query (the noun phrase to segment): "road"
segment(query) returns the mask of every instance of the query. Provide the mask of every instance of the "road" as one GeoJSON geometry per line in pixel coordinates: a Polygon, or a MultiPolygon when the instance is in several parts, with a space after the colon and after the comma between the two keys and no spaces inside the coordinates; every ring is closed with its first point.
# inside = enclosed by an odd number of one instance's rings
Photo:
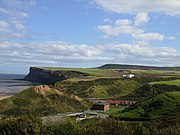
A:
{"type": "Polygon", "coordinates": [[[69,117],[79,115],[77,114],[81,114],[83,113],[91,115],[91,116],[84,118],[80,118],[76,120],[81,120],[95,118],[95,117],[108,118],[109,116],[110,115],[95,112],[89,111],[83,111],[85,112],[81,112],[67,113],[60,113],[56,115],[54,115],[46,116],[42,117],[43,124],[54,123],[60,121],[64,121],[65,119],[65,117],[69,117]]]}

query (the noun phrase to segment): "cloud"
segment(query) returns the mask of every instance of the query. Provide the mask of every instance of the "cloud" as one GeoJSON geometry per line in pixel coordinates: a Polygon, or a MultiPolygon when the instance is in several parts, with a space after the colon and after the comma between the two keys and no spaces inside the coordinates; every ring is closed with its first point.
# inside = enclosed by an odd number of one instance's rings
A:
{"type": "Polygon", "coordinates": [[[17,23],[16,26],[17,29],[21,30],[25,30],[27,28],[21,23],[17,23]]]}
{"type": "Polygon", "coordinates": [[[177,38],[173,36],[169,36],[168,39],[171,40],[175,40],[177,38]]]}
{"type": "Polygon", "coordinates": [[[138,26],[145,23],[149,21],[150,18],[149,18],[147,13],[143,12],[139,13],[138,13],[135,18],[134,23],[135,26],[138,26]]]}
{"type": "Polygon", "coordinates": [[[7,9],[1,8],[0,9],[0,13],[7,14],[9,14],[9,11],[7,9]]]}
{"type": "Polygon", "coordinates": [[[111,19],[107,18],[103,19],[103,21],[107,23],[111,23],[113,21],[111,19]]]}
{"type": "Polygon", "coordinates": [[[108,49],[104,51],[111,53],[108,55],[113,55],[114,57],[113,63],[119,63],[138,64],[148,65],[165,66],[176,66],[180,65],[180,51],[177,50],[173,48],[165,47],[157,47],[143,46],[127,44],[110,44],[112,45],[107,45],[103,48],[108,48],[108,49]]]}
{"type": "Polygon", "coordinates": [[[97,31],[98,30],[105,34],[109,37],[110,36],[119,36],[121,34],[125,34],[138,33],[142,33],[143,31],[137,28],[132,25],[132,21],[127,19],[119,19],[114,22],[114,26],[112,25],[100,25],[97,27],[97,31]]]}
{"type": "Polygon", "coordinates": [[[121,34],[128,34],[141,32],[142,31],[131,26],[126,25],[118,26],[114,26],[114,27],[110,25],[101,25],[97,27],[98,30],[105,34],[109,37],[110,36],[119,36],[121,34]]]}
{"type": "Polygon", "coordinates": [[[126,19],[119,19],[114,22],[114,25],[100,25],[97,27],[97,31],[98,30],[104,34],[103,37],[105,38],[109,38],[114,36],[118,36],[122,34],[131,35],[131,36],[136,43],[144,45],[148,45],[149,43],[150,42],[156,40],[160,40],[160,41],[164,40],[164,35],[160,34],[156,32],[152,32],[150,33],[146,32],[138,27],[136,27],[144,23],[146,23],[149,19],[148,14],[146,13],[140,13],[136,15],[134,22],[132,20],[126,19]],[[133,25],[134,24],[136,25],[133,25]]]}
{"type": "Polygon", "coordinates": [[[26,30],[26,26],[22,23],[24,22],[14,19],[10,22],[14,25],[14,26],[16,30],[22,31],[26,30]]]}
{"type": "Polygon", "coordinates": [[[45,42],[31,42],[25,43],[3,42],[0,43],[0,61],[7,64],[26,65],[30,65],[35,64],[33,65],[54,66],[66,66],[66,65],[78,67],[82,64],[85,66],[95,66],[106,63],[114,63],[135,64],[151,65],[164,66],[169,65],[174,66],[178,66],[180,63],[180,51],[173,48],[167,47],[157,47],[143,46],[135,44],[119,44],[97,45],[91,45],[91,46],[83,44],[69,44],[59,41],[57,42],[53,41],[49,41],[45,42]]]}
{"type": "Polygon", "coordinates": [[[150,41],[159,40],[161,41],[164,40],[164,35],[157,33],[135,33],[137,34],[132,34],[132,37],[138,42],[144,45],[148,44],[150,41]]]}
{"type": "Polygon", "coordinates": [[[36,6],[36,0],[30,0],[29,2],[29,6],[34,7],[36,6]]]}
{"type": "Polygon", "coordinates": [[[10,31],[9,28],[9,24],[6,22],[2,20],[0,20],[0,32],[9,32],[10,31]]]}
{"type": "Polygon", "coordinates": [[[5,42],[1,42],[0,45],[0,61],[7,61],[13,63],[23,63],[23,62],[31,64],[32,62],[36,63],[47,64],[48,61],[55,64],[64,62],[65,63],[69,62],[74,63],[80,62],[97,61],[103,60],[105,58],[100,58],[99,56],[101,53],[100,49],[99,49],[94,46],[90,46],[82,44],[78,45],[73,45],[62,42],[59,42],[49,41],[47,42],[35,42],[23,43],[5,42]]]}
{"type": "Polygon", "coordinates": [[[26,22],[25,19],[27,19],[29,16],[27,12],[27,10],[35,6],[36,4],[36,0],[20,1],[22,0],[0,0],[1,5],[0,10],[0,14],[2,14],[3,15],[0,21],[0,33],[1,31],[0,41],[6,41],[23,40],[31,37],[30,36],[30,35],[27,30],[28,30],[28,28],[25,22],[26,22]]]}
{"type": "Polygon", "coordinates": [[[105,10],[117,13],[130,13],[128,14],[143,12],[148,12],[148,13],[152,12],[161,13],[174,16],[179,16],[180,14],[180,1],[178,0],[154,0],[156,1],[150,0],[136,0],[136,1],[132,3],[132,0],[95,0],[96,3],[105,10]]]}
{"type": "Polygon", "coordinates": [[[28,14],[26,12],[18,11],[10,9],[0,8],[0,13],[12,16],[12,17],[21,18],[28,18],[28,14]]]}
{"type": "Polygon", "coordinates": [[[13,9],[11,8],[22,9],[20,10],[24,9],[28,9],[33,7],[36,6],[36,0],[0,0],[1,5],[5,6],[4,5],[7,7],[13,9]]]}
{"type": "Polygon", "coordinates": [[[115,23],[117,26],[130,25],[132,24],[132,21],[127,19],[118,19],[120,20],[116,20],[115,23]]]}

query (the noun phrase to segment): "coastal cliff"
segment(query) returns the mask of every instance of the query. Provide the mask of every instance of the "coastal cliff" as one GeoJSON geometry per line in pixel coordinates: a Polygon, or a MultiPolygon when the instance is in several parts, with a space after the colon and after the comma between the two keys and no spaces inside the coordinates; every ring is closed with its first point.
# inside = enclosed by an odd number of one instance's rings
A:
{"type": "Polygon", "coordinates": [[[58,81],[65,80],[69,78],[79,77],[88,76],[88,74],[86,73],[78,72],[78,71],[62,70],[49,70],[41,68],[35,67],[30,67],[30,71],[28,75],[24,78],[24,80],[29,81],[36,82],[44,84],[52,84],[58,81]]]}

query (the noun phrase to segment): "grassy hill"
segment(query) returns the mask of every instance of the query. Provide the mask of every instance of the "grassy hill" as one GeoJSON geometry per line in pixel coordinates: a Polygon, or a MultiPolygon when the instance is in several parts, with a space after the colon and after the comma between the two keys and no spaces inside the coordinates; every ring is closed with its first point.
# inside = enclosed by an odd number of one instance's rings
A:
{"type": "Polygon", "coordinates": [[[145,70],[149,69],[147,70],[159,70],[157,69],[162,70],[168,70],[171,68],[169,67],[161,67],[149,66],[137,65],[133,65],[119,64],[107,64],[103,65],[97,68],[104,69],[134,69],[145,70]]]}
{"type": "Polygon", "coordinates": [[[0,101],[0,113],[5,114],[20,114],[35,113],[39,113],[44,115],[49,114],[57,113],[61,112],[65,112],[76,111],[84,109],[88,107],[88,102],[82,100],[76,96],[66,94],[57,90],[49,88],[48,86],[41,85],[39,86],[33,87],[25,90],[19,93],[14,96],[0,101]]]}
{"type": "Polygon", "coordinates": [[[162,84],[171,85],[175,85],[180,86],[180,79],[175,79],[177,80],[164,81],[152,82],[149,84],[162,84]]]}
{"type": "Polygon", "coordinates": [[[147,85],[143,85],[143,86],[138,88],[131,93],[130,93],[122,98],[126,99],[141,100],[141,101],[147,99],[158,95],[162,93],[176,91],[180,91],[180,87],[175,85],[159,84],[145,84],[147,85]]]}
{"type": "Polygon", "coordinates": [[[97,78],[95,79],[70,79],[63,81],[58,82],[53,86],[57,89],[68,92],[68,93],[77,95],[81,97],[98,98],[117,98],[117,97],[126,95],[131,92],[135,89],[139,88],[142,85],[138,81],[129,79],[111,78],[97,78]]]}
{"type": "Polygon", "coordinates": [[[169,116],[179,116],[180,114],[180,92],[167,92],[162,94],[161,94],[142,102],[138,103],[134,106],[130,107],[126,109],[121,113],[116,113],[115,115],[116,117],[129,118],[135,118],[152,119],[159,118],[169,116]]]}

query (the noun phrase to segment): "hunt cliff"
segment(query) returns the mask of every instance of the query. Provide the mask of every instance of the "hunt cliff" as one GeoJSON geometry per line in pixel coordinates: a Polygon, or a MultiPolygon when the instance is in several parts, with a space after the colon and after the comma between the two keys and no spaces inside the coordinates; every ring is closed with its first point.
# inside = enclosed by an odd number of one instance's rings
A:
{"type": "Polygon", "coordinates": [[[49,70],[41,68],[35,67],[30,67],[30,71],[29,74],[23,79],[29,81],[36,82],[44,84],[52,84],[58,81],[65,80],[69,78],[79,77],[88,76],[88,74],[87,73],[77,72],[79,71],[59,70],[49,70]]]}

